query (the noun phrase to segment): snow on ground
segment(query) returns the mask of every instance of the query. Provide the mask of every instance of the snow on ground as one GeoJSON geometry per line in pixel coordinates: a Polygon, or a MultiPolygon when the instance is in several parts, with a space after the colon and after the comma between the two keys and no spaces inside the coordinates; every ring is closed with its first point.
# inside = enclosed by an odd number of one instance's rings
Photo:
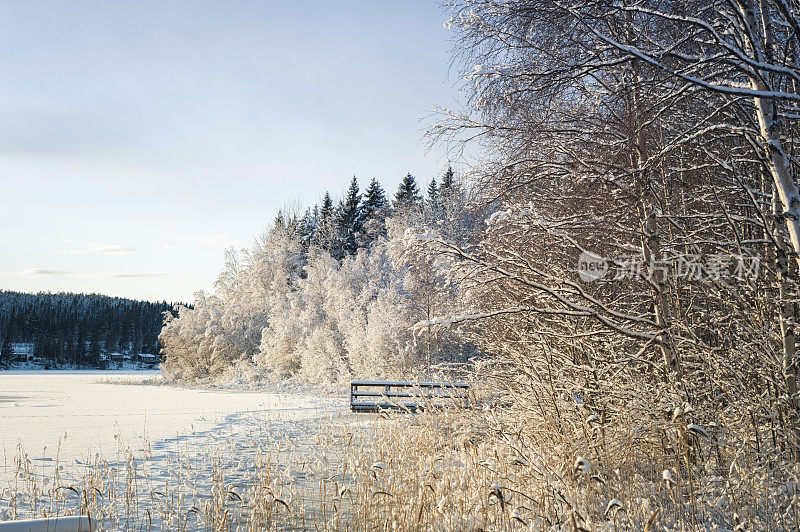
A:
{"type": "MultiPolygon", "coordinates": [[[[345,397],[228,390],[188,389],[162,385],[130,384],[137,380],[152,379],[156,372],[84,371],[0,371],[0,499],[0,520],[84,513],[88,510],[104,530],[201,529],[212,527],[208,520],[222,489],[233,491],[222,499],[239,507],[225,508],[225,519],[247,528],[242,514],[263,498],[264,481],[270,484],[269,492],[293,505],[298,501],[311,501],[312,512],[320,492],[314,479],[343,479],[344,460],[340,453],[342,437],[352,442],[352,430],[367,428],[363,417],[351,414],[345,397]]],[[[296,518],[304,522],[306,509],[296,518]]]]}
{"type": "Polygon", "coordinates": [[[156,372],[84,371],[35,372],[25,371],[0,372],[0,486],[5,485],[15,473],[12,463],[20,448],[24,449],[33,465],[45,466],[54,462],[79,466],[97,459],[113,460],[120,450],[143,451],[146,445],[154,452],[168,454],[179,441],[216,434],[222,429],[235,433],[237,426],[257,420],[260,426],[266,423],[278,432],[286,422],[312,422],[346,410],[346,400],[342,398],[226,390],[201,390],[162,386],[110,383],[108,379],[151,379],[156,372]]]}

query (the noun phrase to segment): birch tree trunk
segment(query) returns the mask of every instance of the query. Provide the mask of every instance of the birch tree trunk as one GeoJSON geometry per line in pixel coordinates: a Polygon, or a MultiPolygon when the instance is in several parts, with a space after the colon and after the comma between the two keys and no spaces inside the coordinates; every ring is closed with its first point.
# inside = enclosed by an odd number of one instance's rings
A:
{"type": "MultiPolygon", "coordinates": [[[[773,196],[773,215],[785,225],[792,253],[800,266],[800,195],[789,159],[783,145],[783,138],[776,99],[754,96],[754,102],[761,140],[766,151],[765,163],[773,180],[777,194],[773,196]]],[[[797,393],[798,371],[796,342],[794,330],[793,305],[791,301],[791,285],[787,250],[780,232],[776,231],[775,235],[778,272],[780,319],[780,329],[783,346],[783,372],[792,409],[792,433],[795,439],[793,447],[796,459],[798,459],[797,449],[800,426],[800,401],[797,393]]],[[[750,52],[759,64],[774,60],[772,52],[773,45],[772,24],[769,7],[761,3],[759,11],[761,18],[761,36],[755,15],[755,4],[751,1],[740,1],[739,5],[748,28],[750,52]]],[[[759,94],[768,93],[774,89],[764,80],[770,80],[773,74],[768,71],[754,71],[750,76],[751,88],[759,94]]]]}
{"type": "MultiPolygon", "coordinates": [[[[768,152],[767,165],[775,185],[780,202],[781,211],[776,213],[784,222],[791,245],[793,254],[800,265],[800,192],[796,183],[786,154],[782,145],[781,137],[778,133],[779,129],[779,123],[775,118],[774,103],[763,98],[755,97],[756,111],[762,138],[768,152]]],[[[757,90],[766,90],[766,88],[758,78],[752,78],[752,87],[757,90]]]]}
{"type": "MultiPolygon", "coordinates": [[[[799,408],[797,384],[798,380],[796,337],[794,326],[794,310],[791,295],[791,284],[789,278],[789,262],[785,242],[779,226],[776,222],[774,234],[776,259],[776,267],[780,321],[780,329],[783,353],[783,372],[792,408],[793,415],[790,415],[790,431],[794,439],[793,449],[796,460],[800,459],[797,452],[797,447],[800,442],[800,425],[797,414],[799,408]]],[[[781,205],[778,195],[773,191],[773,214],[777,220],[780,213],[781,205]]]]}

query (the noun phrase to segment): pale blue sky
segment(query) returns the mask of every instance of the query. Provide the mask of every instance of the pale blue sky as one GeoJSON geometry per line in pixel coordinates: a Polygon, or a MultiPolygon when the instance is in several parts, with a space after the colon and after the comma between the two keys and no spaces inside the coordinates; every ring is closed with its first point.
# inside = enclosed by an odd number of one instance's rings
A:
{"type": "Polygon", "coordinates": [[[0,289],[87,291],[147,299],[189,300],[195,290],[209,287],[223,264],[222,246],[230,242],[249,242],[286,203],[314,204],[325,188],[340,194],[354,173],[364,186],[375,175],[391,193],[408,170],[425,184],[448,164],[441,149],[428,153],[420,122],[438,106],[456,105],[455,75],[449,73],[449,33],[442,27],[447,17],[435,0],[371,1],[161,1],[0,0],[0,289]]]}

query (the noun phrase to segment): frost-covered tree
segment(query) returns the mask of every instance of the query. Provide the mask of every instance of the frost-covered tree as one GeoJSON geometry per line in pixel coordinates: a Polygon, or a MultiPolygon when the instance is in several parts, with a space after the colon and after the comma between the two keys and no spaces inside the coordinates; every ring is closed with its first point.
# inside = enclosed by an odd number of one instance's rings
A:
{"type": "Polygon", "coordinates": [[[298,281],[297,289],[290,295],[285,311],[270,321],[270,326],[263,330],[260,354],[256,362],[280,378],[296,377],[308,382],[338,382],[354,377],[396,376],[413,365],[415,349],[411,327],[414,319],[406,313],[410,306],[403,288],[405,270],[397,268],[388,256],[386,244],[381,241],[368,250],[361,250],[354,256],[347,256],[340,262],[319,248],[310,254],[303,279],[298,281]]]}
{"type": "Polygon", "coordinates": [[[386,240],[380,239],[369,249],[344,262],[339,270],[334,291],[337,295],[333,307],[346,332],[345,341],[350,367],[353,374],[362,377],[399,378],[421,362],[410,325],[414,323],[414,316],[410,314],[411,306],[405,287],[405,281],[408,271],[405,265],[392,259],[386,240]]]}
{"type": "Polygon", "coordinates": [[[228,250],[225,269],[220,275],[211,294],[197,293],[193,308],[180,307],[177,317],[169,318],[160,336],[165,357],[164,368],[167,373],[186,380],[195,380],[217,376],[232,365],[251,362],[260,350],[263,329],[269,325],[271,318],[286,311],[290,294],[300,277],[305,257],[297,233],[291,228],[276,223],[268,233],[260,238],[249,251],[228,250]]]}

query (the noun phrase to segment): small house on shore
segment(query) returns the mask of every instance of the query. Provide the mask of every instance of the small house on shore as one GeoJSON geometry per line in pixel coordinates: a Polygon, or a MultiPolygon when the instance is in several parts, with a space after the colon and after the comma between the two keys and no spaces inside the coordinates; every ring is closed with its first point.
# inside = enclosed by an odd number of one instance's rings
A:
{"type": "Polygon", "coordinates": [[[116,363],[120,364],[131,361],[131,355],[120,353],[114,352],[116,353],[110,353],[106,355],[108,362],[112,363],[116,363]]]}
{"type": "Polygon", "coordinates": [[[13,362],[27,362],[35,358],[34,351],[34,343],[30,342],[20,342],[18,343],[12,343],[11,360],[13,362]]]}
{"type": "Polygon", "coordinates": [[[141,353],[137,354],[133,354],[131,358],[132,362],[136,362],[149,367],[154,367],[158,365],[159,361],[157,356],[153,354],[145,353],[141,353]]]}

